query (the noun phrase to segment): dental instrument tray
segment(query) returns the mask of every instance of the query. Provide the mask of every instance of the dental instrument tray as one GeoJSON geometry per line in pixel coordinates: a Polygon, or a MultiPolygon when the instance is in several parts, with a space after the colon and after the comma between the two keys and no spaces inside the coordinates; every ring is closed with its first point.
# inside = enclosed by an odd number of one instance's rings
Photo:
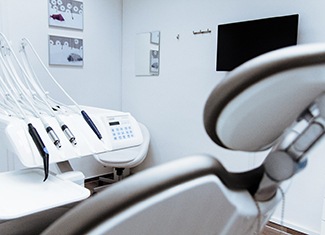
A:
{"type": "MultiPolygon", "coordinates": [[[[0,196],[0,221],[13,219],[86,199],[90,196],[90,191],[84,187],[69,180],[63,180],[52,174],[50,172],[44,181],[43,159],[39,154],[37,147],[33,142],[32,137],[28,134],[28,129],[22,120],[14,117],[7,117],[0,114],[0,137],[2,140],[0,143],[0,149],[4,158],[6,158],[9,165],[18,158],[26,169],[0,173],[0,180],[3,190],[0,196]]],[[[63,132],[60,132],[60,128],[51,117],[45,117],[47,121],[58,134],[61,140],[61,147],[57,148],[51,141],[45,130],[41,128],[40,120],[36,118],[31,119],[33,126],[39,129],[39,134],[48,150],[49,156],[49,163],[55,163],[85,156],[93,155],[95,156],[99,155],[99,161],[107,165],[127,167],[136,160],[138,165],[143,160],[146,154],[142,153],[143,145],[146,150],[148,147],[147,138],[142,134],[141,125],[128,113],[110,110],[91,107],[83,107],[92,117],[93,122],[100,129],[102,137],[100,140],[83,120],[81,115],[71,112],[61,115],[62,120],[69,125],[70,129],[75,133],[77,144],[73,145],[63,136],[63,132]],[[128,159],[120,158],[121,152],[128,153],[128,159]],[[135,158],[134,152],[141,156],[140,160],[135,158]]]]}
{"type": "Polygon", "coordinates": [[[43,170],[40,168],[30,168],[21,170],[9,172],[0,173],[0,179],[2,190],[0,204],[0,220],[7,220],[16,218],[60,206],[79,201],[88,198],[90,194],[89,190],[70,181],[60,179],[50,173],[46,182],[43,182],[43,170]]]}
{"type": "MultiPolygon", "coordinates": [[[[137,121],[128,113],[91,107],[83,107],[92,117],[93,121],[101,131],[102,139],[98,139],[81,116],[75,113],[70,113],[61,115],[61,119],[65,121],[71,130],[75,135],[77,144],[73,145],[64,137],[64,133],[60,131],[60,127],[52,117],[45,117],[47,121],[52,127],[58,135],[61,140],[61,147],[59,148],[52,144],[45,130],[41,128],[41,123],[39,119],[35,118],[30,118],[33,125],[39,130],[39,134],[48,150],[49,156],[49,163],[57,163],[75,158],[108,152],[141,145],[143,141],[143,136],[137,121]]],[[[39,155],[37,147],[35,146],[26,126],[22,120],[17,118],[12,117],[0,116],[0,127],[3,131],[0,132],[0,138],[8,142],[5,146],[10,152],[17,156],[22,164],[27,167],[38,167],[43,165],[43,160],[39,155]]]]}

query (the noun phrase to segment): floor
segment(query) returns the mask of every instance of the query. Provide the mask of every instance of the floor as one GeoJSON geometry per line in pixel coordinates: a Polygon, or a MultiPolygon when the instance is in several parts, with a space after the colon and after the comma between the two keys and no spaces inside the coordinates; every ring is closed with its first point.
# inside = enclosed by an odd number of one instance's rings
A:
{"type": "Polygon", "coordinates": [[[91,194],[92,195],[106,188],[112,184],[116,182],[116,180],[114,180],[114,175],[113,173],[109,173],[109,174],[104,175],[85,180],[85,187],[90,190],[91,194]]]}
{"type": "Polygon", "coordinates": [[[266,226],[261,235],[305,235],[307,234],[303,233],[293,230],[289,228],[284,227],[271,222],[269,222],[266,226]]]}

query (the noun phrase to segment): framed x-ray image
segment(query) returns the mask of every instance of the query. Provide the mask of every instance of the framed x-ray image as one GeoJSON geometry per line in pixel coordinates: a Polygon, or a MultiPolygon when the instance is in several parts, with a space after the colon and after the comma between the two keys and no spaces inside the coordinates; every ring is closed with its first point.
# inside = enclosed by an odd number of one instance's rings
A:
{"type": "Polygon", "coordinates": [[[49,8],[49,26],[63,27],[76,29],[83,30],[83,14],[84,8],[83,3],[82,1],[70,0],[48,0],[49,8]]]}
{"type": "Polygon", "coordinates": [[[83,39],[66,37],[61,36],[49,35],[49,64],[52,65],[62,65],[79,66],[83,66],[83,39]]]}

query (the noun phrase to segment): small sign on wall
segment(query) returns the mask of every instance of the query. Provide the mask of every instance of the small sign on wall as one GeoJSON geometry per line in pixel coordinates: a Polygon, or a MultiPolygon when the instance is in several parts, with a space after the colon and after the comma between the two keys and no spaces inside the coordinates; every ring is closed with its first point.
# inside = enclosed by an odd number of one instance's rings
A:
{"type": "Polygon", "coordinates": [[[49,25],[52,26],[62,27],[83,30],[83,13],[84,9],[82,1],[68,0],[49,0],[49,25]]]}
{"type": "Polygon", "coordinates": [[[150,50],[150,70],[151,74],[159,74],[159,51],[157,50],[150,50]]]}
{"type": "Polygon", "coordinates": [[[52,65],[62,65],[79,66],[83,66],[83,39],[77,38],[64,37],[60,36],[49,35],[49,64],[52,65]]]}

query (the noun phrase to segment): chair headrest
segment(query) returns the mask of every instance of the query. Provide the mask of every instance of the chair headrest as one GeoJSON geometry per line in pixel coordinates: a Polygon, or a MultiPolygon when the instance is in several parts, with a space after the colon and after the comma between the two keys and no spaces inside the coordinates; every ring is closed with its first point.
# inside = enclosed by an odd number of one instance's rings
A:
{"type": "Polygon", "coordinates": [[[204,111],[204,123],[206,131],[212,140],[218,145],[229,149],[245,151],[260,151],[269,148],[282,133],[316,97],[325,91],[325,69],[321,65],[325,63],[325,44],[320,43],[318,44],[308,44],[283,48],[257,57],[243,64],[227,74],[225,78],[213,89],[206,103],[204,111]]]}

